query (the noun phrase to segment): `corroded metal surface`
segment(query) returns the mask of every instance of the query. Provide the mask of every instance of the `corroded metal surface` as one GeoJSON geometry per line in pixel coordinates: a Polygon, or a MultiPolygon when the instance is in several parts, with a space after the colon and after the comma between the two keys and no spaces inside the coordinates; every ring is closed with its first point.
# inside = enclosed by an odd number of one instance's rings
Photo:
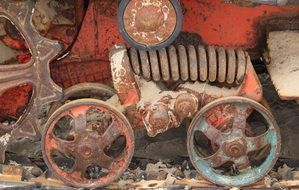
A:
{"type": "Polygon", "coordinates": [[[103,84],[97,83],[80,83],[64,90],[64,95],[63,100],[71,100],[83,98],[94,98],[99,99],[104,101],[112,97],[115,93],[114,89],[109,86],[103,84]]]}
{"type": "Polygon", "coordinates": [[[105,101],[113,96],[115,93],[114,89],[106,85],[98,83],[81,83],[68,88],[66,88],[63,92],[63,96],[62,100],[54,102],[49,109],[47,113],[48,117],[52,115],[54,112],[56,110],[65,103],[72,100],[75,100],[83,98],[93,98],[105,101]]]}
{"type": "Polygon", "coordinates": [[[155,51],[151,49],[148,53],[142,50],[137,50],[131,47],[127,52],[131,65],[132,69],[136,75],[143,76],[146,80],[161,81],[189,81],[214,82],[231,85],[240,85],[244,80],[246,72],[247,64],[250,60],[249,55],[242,50],[238,50],[218,48],[211,46],[206,47],[202,46],[197,47],[190,45],[187,47],[180,45],[177,48],[172,46],[155,51]]]}
{"type": "Polygon", "coordinates": [[[272,168],[277,160],[280,153],[281,141],[279,128],[273,116],[268,110],[258,103],[250,99],[239,97],[229,97],[225,98],[221,98],[210,103],[200,110],[198,114],[194,118],[188,130],[187,141],[189,157],[196,168],[205,178],[217,184],[227,186],[244,186],[255,182],[263,178],[272,168]],[[265,132],[256,136],[247,136],[246,131],[248,116],[252,113],[252,109],[256,111],[265,119],[267,128],[265,132]],[[211,142],[217,144],[218,149],[211,155],[206,156],[198,153],[195,135],[198,131],[202,132],[211,142]],[[260,150],[267,146],[270,148],[268,154],[261,164],[256,166],[252,166],[252,163],[249,159],[249,153],[260,150]],[[231,114],[229,119],[222,123],[221,125],[230,126],[227,130],[223,131],[216,128],[217,124],[210,119],[209,111],[210,112],[218,113],[218,118],[227,117],[228,114],[231,114]],[[222,167],[228,162],[233,162],[235,168],[240,172],[234,176],[217,172],[222,167]],[[216,112],[212,110],[220,107],[220,109],[216,112]]]}
{"type": "Polygon", "coordinates": [[[194,113],[198,110],[198,100],[194,95],[187,93],[183,93],[185,94],[181,94],[176,98],[175,107],[174,105],[175,113],[180,117],[185,118],[192,117],[194,113]]]}
{"type": "MultiPolygon", "coordinates": [[[[113,83],[122,105],[132,106],[127,109],[126,114],[134,127],[139,128],[146,127],[149,136],[155,136],[168,130],[169,129],[179,127],[182,121],[186,118],[192,118],[195,112],[199,110],[206,104],[218,98],[236,95],[247,97],[259,101],[262,99],[262,91],[261,86],[248,56],[246,53],[240,50],[234,50],[224,51],[224,53],[229,52],[236,57],[234,60],[229,60],[233,63],[221,62],[228,65],[224,68],[234,67],[235,69],[230,79],[229,84],[217,82],[217,86],[210,83],[208,83],[210,78],[217,79],[217,67],[215,68],[215,63],[208,64],[210,60],[216,61],[216,65],[218,65],[216,53],[205,54],[199,55],[199,62],[197,60],[196,48],[189,46],[188,50],[190,55],[194,55],[193,59],[186,55],[186,50],[184,46],[180,46],[177,56],[176,50],[173,46],[157,51],[138,51],[132,48],[127,50],[122,46],[117,46],[110,52],[111,62],[111,67],[113,75],[113,83]],[[201,63],[206,63],[206,83],[200,82],[200,73],[202,69],[201,63]],[[179,82],[174,89],[168,89],[160,83],[163,82],[179,82]],[[193,73],[194,80],[194,70],[189,69],[198,68],[196,81],[191,81],[189,73],[193,73]],[[213,73],[207,72],[209,67],[213,67],[213,73]],[[240,72],[235,71],[238,64],[240,72]],[[169,81],[163,81],[164,78],[169,79],[169,81]],[[238,56],[241,52],[243,56],[238,56]],[[156,59],[158,55],[161,59],[156,59]],[[131,88],[134,93],[130,93],[131,88]],[[232,83],[233,81],[234,85],[228,85],[232,83]],[[214,59],[210,58],[214,55],[214,59]]],[[[198,52],[206,52],[204,47],[199,45],[198,52]]],[[[210,47],[210,52],[215,52],[216,48],[210,47]]]]}
{"type": "Polygon", "coordinates": [[[33,89],[33,93],[28,107],[23,115],[15,124],[8,126],[4,126],[0,123],[1,130],[8,132],[2,136],[5,140],[1,141],[0,162],[4,162],[4,154],[7,144],[14,139],[26,137],[37,139],[40,138],[40,132],[38,120],[40,114],[42,110],[42,106],[51,102],[56,101],[62,98],[62,90],[52,80],[50,76],[49,63],[58,53],[61,49],[59,43],[40,36],[38,32],[34,28],[32,24],[33,4],[31,1],[25,2],[3,1],[1,3],[0,12],[1,16],[8,18],[18,29],[28,44],[32,56],[30,61],[26,63],[17,65],[4,65],[0,66],[0,94],[11,88],[26,84],[32,85],[33,89]]]}
{"type": "MultiPolygon", "coordinates": [[[[50,39],[59,41],[62,47],[62,51],[59,53],[64,53],[74,41],[77,34],[84,15],[84,4],[83,0],[73,0],[62,2],[58,0],[39,0],[34,3],[34,12],[32,16],[32,21],[33,25],[38,32],[43,36],[50,39]]],[[[1,30],[0,39],[3,43],[9,47],[18,51],[18,63],[24,63],[24,59],[30,59],[30,53],[26,43],[19,32],[10,21],[7,20],[2,23],[0,19],[1,30]]]]}
{"type": "Polygon", "coordinates": [[[61,180],[66,183],[77,187],[92,188],[104,186],[112,182],[120,177],[130,163],[134,149],[134,137],[130,124],[122,114],[108,104],[104,102],[94,99],[82,99],[73,101],[64,105],[57,110],[53,114],[47,122],[45,132],[42,141],[43,156],[49,168],[54,171],[61,180]],[[72,139],[64,139],[55,132],[58,122],[66,116],[70,116],[73,121],[71,122],[72,128],[68,135],[72,136],[72,139]],[[54,151],[73,156],[74,163],[69,170],[59,167],[53,156],[54,151]],[[107,153],[107,149],[118,149],[112,145],[121,136],[125,138],[125,146],[117,156],[115,157],[107,153]],[[91,122],[89,120],[90,115],[88,115],[89,111],[95,109],[100,112],[103,116],[91,122]],[[94,178],[86,175],[90,167],[94,167],[94,172],[103,172],[94,178]]]}
{"type": "Polygon", "coordinates": [[[174,6],[175,1],[165,0],[156,0],[150,1],[138,0],[126,1],[127,0],[120,2],[120,12],[119,14],[123,13],[122,17],[117,19],[122,19],[124,20],[120,23],[124,23],[118,27],[125,27],[119,29],[125,31],[122,32],[136,43],[145,46],[154,47],[152,46],[158,45],[168,40],[175,31],[176,28],[181,15],[176,13],[177,11],[174,6]],[[124,5],[124,7],[121,6],[124,5]]]}
{"type": "Polygon", "coordinates": [[[131,69],[130,62],[127,52],[126,48],[123,46],[119,46],[115,45],[111,50],[110,54],[111,68],[112,76],[114,84],[114,87],[118,94],[120,100],[123,105],[127,105],[128,106],[133,104],[139,101],[139,91],[136,84],[135,80],[134,75],[131,69]]]}
{"type": "Polygon", "coordinates": [[[148,2],[150,1],[131,0],[127,6],[124,13],[124,24],[125,28],[124,28],[131,38],[137,42],[144,45],[156,45],[166,40],[173,32],[175,28],[176,24],[176,14],[173,6],[169,0],[156,1],[158,0],[148,2]]]}
{"type": "MultiPolygon", "coordinates": [[[[285,26],[283,30],[292,29],[297,25],[289,25],[289,18],[293,18],[293,15],[297,15],[299,8],[295,6],[281,7],[267,6],[241,7],[219,0],[212,1],[208,0],[199,1],[181,0],[181,3],[184,10],[184,18],[182,32],[182,36],[179,41],[183,44],[192,44],[197,46],[199,41],[209,45],[247,49],[250,49],[251,56],[256,55],[254,58],[259,58],[262,46],[264,42],[265,38],[260,38],[260,36],[265,36],[267,31],[263,30],[263,26],[255,25],[264,19],[267,24],[267,18],[272,18],[275,16],[282,17],[286,16],[287,19],[279,23],[279,26],[285,26]]],[[[52,64],[52,76],[55,82],[60,85],[65,87],[69,87],[80,82],[98,82],[111,84],[111,77],[109,63],[109,49],[116,43],[126,43],[120,33],[115,19],[117,12],[118,1],[104,0],[90,0],[87,11],[78,36],[68,56],[57,64],[52,64]]]]}

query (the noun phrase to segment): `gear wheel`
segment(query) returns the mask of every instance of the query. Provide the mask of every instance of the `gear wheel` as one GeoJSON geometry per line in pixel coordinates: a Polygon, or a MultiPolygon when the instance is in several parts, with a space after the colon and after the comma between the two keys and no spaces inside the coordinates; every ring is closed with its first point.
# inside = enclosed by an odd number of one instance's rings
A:
{"type": "Polygon", "coordinates": [[[40,139],[39,115],[42,111],[43,105],[62,99],[62,89],[53,82],[50,75],[49,62],[61,51],[61,46],[57,41],[53,41],[43,37],[37,32],[32,23],[32,17],[34,10],[34,5],[33,1],[2,1],[0,7],[0,16],[4,17],[14,24],[28,44],[31,54],[31,60],[27,63],[15,65],[0,65],[0,94],[13,87],[17,87],[24,84],[29,84],[33,86],[33,91],[31,99],[25,112],[16,123],[6,126],[0,124],[0,129],[7,132],[5,135],[5,142],[0,144],[0,163],[3,163],[5,159],[5,151],[9,142],[22,138],[30,138],[36,140],[40,139]]]}

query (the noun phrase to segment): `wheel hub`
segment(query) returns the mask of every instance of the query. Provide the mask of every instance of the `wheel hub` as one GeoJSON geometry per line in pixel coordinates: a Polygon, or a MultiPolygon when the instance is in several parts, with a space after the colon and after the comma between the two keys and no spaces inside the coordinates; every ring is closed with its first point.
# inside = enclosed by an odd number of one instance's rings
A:
{"type": "MultiPolygon", "coordinates": [[[[141,32],[153,32],[162,26],[163,26],[164,20],[164,16],[161,10],[160,9],[154,6],[149,6],[147,7],[142,7],[136,14],[136,29],[141,32]],[[152,13],[156,13],[157,14],[152,14],[152,13]]],[[[141,4],[140,6],[142,6],[141,4]]]]}
{"type": "Polygon", "coordinates": [[[88,132],[83,135],[83,137],[78,142],[78,148],[76,150],[76,154],[81,156],[87,159],[96,156],[97,148],[98,147],[94,145],[97,144],[99,144],[97,139],[96,138],[95,139],[93,134],[90,134],[93,132],[88,132]]]}
{"type": "Polygon", "coordinates": [[[242,138],[241,138],[234,140],[230,141],[226,141],[224,144],[223,149],[226,155],[230,157],[236,158],[241,157],[241,156],[246,154],[246,144],[242,138]]]}

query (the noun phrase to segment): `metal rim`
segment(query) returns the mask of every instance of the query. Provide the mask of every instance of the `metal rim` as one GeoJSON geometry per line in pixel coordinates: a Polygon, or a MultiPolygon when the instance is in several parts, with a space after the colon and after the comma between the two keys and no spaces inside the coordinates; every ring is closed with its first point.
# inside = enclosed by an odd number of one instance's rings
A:
{"type": "Polygon", "coordinates": [[[152,50],[157,50],[168,46],[177,38],[181,31],[183,19],[183,15],[181,5],[179,1],[180,0],[170,0],[175,10],[177,17],[177,22],[174,31],[170,37],[163,42],[157,45],[151,46],[144,45],[137,42],[131,38],[125,30],[125,26],[123,20],[123,16],[127,6],[130,1],[131,0],[121,0],[119,4],[118,10],[117,13],[117,22],[119,30],[122,35],[129,44],[138,49],[147,51],[152,50]]]}
{"type": "Polygon", "coordinates": [[[82,98],[93,98],[98,99],[104,101],[109,98],[116,94],[114,90],[110,86],[104,85],[106,84],[96,83],[87,82],[85,83],[80,83],[72,86],[64,90],[63,95],[63,100],[59,101],[53,103],[48,111],[47,116],[48,118],[60,107],[68,100],[74,100],[82,98]]]}
{"type": "MultiPolygon", "coordinates": [[[[94,99],[80,99],[67,103],[54,112],[45,125],[45,130],[42,139],[42,151],[44,160],[50,170],[54,172],[57,176],[60,179],[67,184],[77,187],[86,188],[96,188],[105,186],[118,179],[130,164],[134,150],[134,135],[130,124],[124,115],[112,106],[102,101],[94,99]],[[105,144],[110,142],[117,137],[114,135],[117,134],[124,136],[126,140],[126,144],[125,148],[122,152],[119,159],[113,159],[109,166],[109,173],[103,177],[95,180],[83,178],[81,173],[76,170],[72,170],[71,174],[59,168],[55,163],[51,157],[51,152],[53,149],[57,150],[57,148],[66,150],[65,146],[68,147],[67,151],[75,151],[70,153],[86,156],[85,150],[88,150],[88,156],[92,155],[93,160],[95,157],[99,162],[99,159],[104,159],[103,163],[106,163],[106,157],[104,154],[103,156],[105,144]],[[65,116],[71,116],[75,121],[74,123],[80,124],[78,119],[82,118],[82,115],[86,114],[88,110],[95,108],[106,113],[109,113],[113,119],[112,123],[105,131],[101,137],[97,135],[95,140],[93,133],[91,137],[80,139],[86,132],[87,126],[74,124],[76,129],[81,131],[74,137],[79,139],[81,141],[74,141],[75,145],[69,146],[69,144],[62,146],[64,144],[57,144],[57,137],[54,137],[53,129],[58,121],[65,116]],[[90,149],[90,147],[98,144],[98,149],[90,149]],[[88,146],[81,150],[82,144],[88,146]],[[108,140],[103,139],[107,136],[108,140]],[[93,139],[93,141],[89,141],[89,139],[93,139]],[[73,149],[69,150],[71,146],[73,149]],[[99,146],[100,143],[104,144],[99,146]],[[117,131],[113,130],[117,128],[117,131]],[[83,142],[87,142],[87,144],[83,142]]],[[[92,158],[88,157],[78,157],[81,164],[73,164],[75,168],[88,162],[92,158]]],[[[69,141],[59,140],[64,143],[69,141]]]]}
{"type": "MultiPolygon", "coordinates": [[[[279,128],[274,118],[270,112],[260,104],[253,100],[247,98],[239,97],[227,97],[225,98],[221,98],[210,103],[200,110],[198,114],[193,119],[188,130],[187,144],[188,152],[190,158],[192,163],[196,169],[203,177],[212,182],[219,185],[232,187],[235,186],[245,186],[253,183],[263,178],[273,167],[279,156],[281,145],[281,140],[279,128]],[[194,149],[194,139],[195,129],[203,123],[205,114],[212,109],[222,104],[244,104],[248,105],[262,115],[266,120],[269,125],[266,136],[270,142],[267,142],[271,145],[271,149],[266,159],[259,167],[255,168],[247,168],[247,171],[236,176],[229,176],[220,174],[215,172],[213,168],[206,162],[205,158],[199,156],[194,149]]],[[[248,146],[248,142],[246,142],[247,147],[248,146]]],[[[261,135],[256,137],[263,136],[261,135]]]]}
{"type": "Polygon", "coordinates": [[[106,85],[99,83],[79,83],[81,84],[77,84],[68,88],[64,91],[64,96],[63,100],[67,100],[73,98],[77,98],[75,99],[82,98],[87,98],[92,96],[95,97],[100,98],[100,100],[105,100],[99,97],[111,98],[114,94],[115,96],[115,90],[110,87],[106,85]]]}

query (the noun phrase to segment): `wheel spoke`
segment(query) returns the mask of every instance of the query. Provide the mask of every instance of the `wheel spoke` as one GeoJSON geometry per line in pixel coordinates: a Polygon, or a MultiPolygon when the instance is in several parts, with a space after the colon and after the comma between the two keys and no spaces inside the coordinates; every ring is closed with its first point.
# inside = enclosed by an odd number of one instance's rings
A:
{"type": "Polygon", "coordinates": [[[217,129],[213,126],[210,124],[208,124],[205,120],[203,123],[203,127],[199,130],[205,134],[207,138],[213,142],[214,142],[219,145],[221,141],[222,133],[221,131],[217,129]]]}
{"type": "Polygon", "coordinates": [[[82,175],[83,173],[84,175],[88,166],[88,163],[85,162],[87,161],[81,160],[76,159],[71,171],[71,173],[76,172],[82,173],[81,174],[81,176],[85,176],[83,175],[82,175]]]}
{"type": "MultiPolygon", "coordinates": [[[[242,97],[233,96],[229,97],[220,98],[209,103],[203,107],[201,109],[194,118],[188,130],[187,141],[187,146],[190,159],[199,173],[210,181],[222,186],[244,186],[249,185],[263,178],[271,169],[278,158],[281,145],[281,139],[278,126],[271,112],[255,100],[242,97]],[[211,148],[209,149],[214,150],[218,148],[217,152],[211,156],[206,158],[202,158],[202,154],[196,150],[197,147],[194,141],[197,131],[201,131],[210,139],[214,139],[219,133],[207,124],[207,119],[218,129],[222,132],[221,135],[220,146],[214,146],[207,143],[211,148]],[[248,116],[254,111],[262,116],[264,126],[269,127],[266,133],[256,137],[252,137],[251,127],[247,124],[248,116]],[[253,150],[263,150],[266,149],[266,160],[264,153],[262,159],[257,159],[251,155],[253,150]],[[257,161],[259,165],[253,166],[253,161],[257,161]],[[220,111],[216,112],[219,107],[220,111]]],[[[256,151],[257,154],[262,151],[256,151]]],[[[251,119],[257,119],[255,117],[251,119]]]]}
{"type": "Polygon", "coordinates": [[[239,131],[244,135],[246,130],[247,116],[242,114],[239,114],[239,113],[235,115],[233,119],[233,126],[232,126],[234,131],[236,132],[240,132],[239,131]]]}
{"type": "Polygon", "coordinates": [[[236,113],[241,115],[248,116],[249,114],[249,110],[253,108],[247,104],[237,103],[235,103],[234,106],[236,110],[236,113]]]}
{"type": "Polygon", "coordinates": [[[244,169],[250,166],[250,164],[249,159],[247,155],[243,155],[245,156],[242,156],[238,158],[235,160],[234,161],[235,166],[240,170],[240,169],[244,169]]]}
{"type": "Polygon", "coordinates": [[[205,161],[209,164],[210,167],[215,168],[219,167],[225,163],[225,162],[229,161],[229,159],[224,153],[221,149],[217,149],[219,150],[214,154],[211,156],[204,158],[202,159],[205,161]]]}
{"type": "Polygon", "coordinates": [[[100,167],[108,169],[111,169],[111,166],[114,161],[115,163],[115,159],[106,155],[105,153],[101,153],[99,156],[99,158],[97,162],[100,167]]]}
{"type": "Polygon", "coordinates": [[[75,131],[79,132],[85,130],[87,123],[87,114],[86,116],[88,109],[89,111],[89,107],[85,107],[81,106],[83,107],[74,108],[71,110],[71,114],[73,118],[73,123],[74,121],[73,126],[75,131]]]}
{"type": "Polygon", "coordinates": [[[115,139],[121,135],[122,134],[118,126],[117,125],[117,124],[113,119],[112,122],[104,133],[101,138],[102,138],[102,143],[106,146],[102,148],[105,148],[107,146],[111,145],[115,139]]]}
{"type": "Polygon", "coordinates": [[[51,140],[52,149],[56,150],[62,153],[68,153],[72,154],[74,152],[76,145],[77,144],[73,141],[68,141],[58,138],[53,135],[53,138],[51,140]]]}
{"type": "Polygon", "coordinates": [[[263,134],[256,137],[248,137],[246,138],[247,144],[247,152],[251,152],[252,151],[258,150],[264,147],[270,143],[268,135],[269,134],[269,130],[263,134]]]}
{"type": "Polygon", "coordinates": [[[118,179],[128,166],[133,155],[134,143],[133,131],[130,124],[124,115],[109,104],[95,99],[82,99],[69,102],[63,105],[49,118],[45,128],[46,133],[43,137],[43,156],[49,160],[47,164],[48,168],[53,170],[62,181],[76,187],[91,188],[91,189],[104,186],[109,182],[118,179]],[[123,135],[126,139],[126,148],[123,155],[117,148],[118,144],[123,143],[122,139],[123,135]],[[61,122],[57,127],[57,123],[65,116],[70,116],[65,120],[70,123],[71,127],[61,127],[67,122],[61,122]],[[57,163],[58,158],[69,163],[60,167],[60,163],[57,163]],[[54,136],[56,126],[63,134],[54,136]],[[51,154],[54,149],[63,153],[56,155],[51,154]],[[73,140],[72,143],[65,140],[73,140]],[[64,138],[64,133],[66,133],[66,137],[64,138]]]}

